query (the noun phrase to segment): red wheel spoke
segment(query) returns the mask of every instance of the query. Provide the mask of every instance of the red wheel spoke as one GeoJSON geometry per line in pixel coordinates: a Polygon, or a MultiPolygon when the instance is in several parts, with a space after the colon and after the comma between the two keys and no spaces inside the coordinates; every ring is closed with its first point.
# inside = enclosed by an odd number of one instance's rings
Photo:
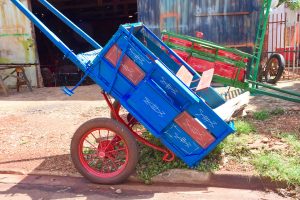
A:
{"type": "MultiPolygon", "coordinates": [[[[119,140],[112,145],[116,146],[118,144],[123,140],[119,139],[119,140]]],[[[115,137],[117,137],[116,135],[115,137]]]]}
{"type": "Polygon", "coordinates": [[[97,141],[97,139],[94,135],[93,133],[90,134],[94,137],[95,141],[97,141]]]}
{"type": "Polygon", "coordinates": [[[85,169],[91,174],[100,178],[104,178],[113,177],[118,175],[123,172],[127,165],[128,161],[128,147],[126,144],[126,140],[123,139],[123,135],[116,131],[116,132],[109,128],[95,128],[86,133],[81,139],[80,144],[80,150],[79,154],[81,162],[85,169]]]}
{"type": "Polygon", "coordinates": [[[114,136],[114,138],[111,140],[110,141],[107,145],[104,151],[106,152],[107,149],[111,144],[115,137],[117,137],[118,136],[114,136]]]}
{"type": "Polygon", "coordinates": [[[92,153],[94,154],[88,153],[86,154],[84,154],[84,155],[92,157],[97,157],[97,153],[92,153]]]}
{"type": "Polygon", "coordinates": [[[119,151],[123,151],[127,149],[125,148],[122,148],[118,149],[105,152],[106,153],[110,153],[111,154],[119,151]]]}
{"type": "Polygon", "coordinates": [[[123,160],[115,160],[115,164],[116,163],[120,164],[118,165],[121,166],[126,162],[123,160]]]}
{"type": "Polygon", "coordinates": [[[105,170],[104,166],[106,166],[106,159],[104,159],[101,166],[100,171],[101,172],[105,173],[105,171],[103,170],[105,170]]]}
{"type": "Polygon", "coordinates": [[[93,158],[92,162],[89,162],[89,166],[93,165],[91,164],[94,163],[96,159],[96,161],[100,159],[96,157],[94,158],[93,158]]]}
{"type": "Polygon", "coordinates": [[[98,164],[100,163],[101,159],[98,159],[98,160],[95,165],[95,168],[98,169],[98,164]]]}
{"type": "Polygon", "coordinates": [[[89,143],[93,148],[94,146],[94,149],[97,149],[95,146],[86,139],[85,141],[89,143]]]}
{"type": "Polygon", "coordinates": [[[101,134],[100,130],[98,130],[99,132],[99,139],[98,140],[100,141],[98,141],[100,145],[100,149],[102,150],[103,149],[102,144],[101,138],[101,134]]]}
{"type": "Polygon", "coordinates": [[[118,170],[118,167],[114,161],[111,157],[108,157],[108,158],[111,162],[113,165],[115,169],[115,171],[118,170]]]}
{"type": "MultiPolygon", "coordinates": [[[[109,131],[110,133],[109,129],[107,132],[106,139],[108,142],[109,131]]],[[[106,146],[106,148],[107,148],[107,147],[106,146]]]]}

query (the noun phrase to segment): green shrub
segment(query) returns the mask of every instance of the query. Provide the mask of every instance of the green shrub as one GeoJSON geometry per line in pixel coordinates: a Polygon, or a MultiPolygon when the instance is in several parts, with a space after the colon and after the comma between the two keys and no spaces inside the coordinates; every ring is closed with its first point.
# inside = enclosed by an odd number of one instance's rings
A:
{"type": "Polygon", "coordinates": [[[262,110],[264,111],[254,112],[253,117],[254,115],[254,119],[258,120],[263,121],[270,118],[270,113],[267,111],[266,111],[262,110]]]}

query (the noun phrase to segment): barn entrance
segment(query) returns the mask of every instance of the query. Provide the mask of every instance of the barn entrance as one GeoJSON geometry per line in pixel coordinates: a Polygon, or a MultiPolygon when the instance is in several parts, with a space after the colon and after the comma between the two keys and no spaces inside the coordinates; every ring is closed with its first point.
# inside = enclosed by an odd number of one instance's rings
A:
{"type": "MultiPolygon", "coordinates": [[[[72,21],[97,41],[100,45],[104,46],[121,24],[136,22],[137,20],[137,0],[48,0],[54,6],[72,21]]],[[[71,62],[63,58],[64,55],[45,37],[43,33],[36,28],[35,31],[39,57],[44,84],[46,86],[56,86],[73,85],[81,78],[82,74],[71,62]]],[[[32,1],[32,10],[35,15],[44,22],[47,27],[51,30],[68,46],[76,53],[84,52],[92,50],[94,49],[85,41],[64,24],[41,4],[37,1],[32,1]]],[[[91,81],[86,81],[85,84],[91,83],[91,81]]]]}

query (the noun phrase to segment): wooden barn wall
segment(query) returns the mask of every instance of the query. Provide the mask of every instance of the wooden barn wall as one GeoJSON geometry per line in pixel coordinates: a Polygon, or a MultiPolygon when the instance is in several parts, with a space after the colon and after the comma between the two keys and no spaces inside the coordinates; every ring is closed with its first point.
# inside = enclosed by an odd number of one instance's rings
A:
{"type": "Polygon", "coordinates": [[[197,31],[204,32],[204,39],[228,46],[240,48],[249,52],[250,52],[255,40],[256,29],[262,0],[180,0],[138,0],[138,11],[139,21],[143,22],[153,30],[159,36],[161,30],[167,30],[187,35],[194,36],[197,31]]]}

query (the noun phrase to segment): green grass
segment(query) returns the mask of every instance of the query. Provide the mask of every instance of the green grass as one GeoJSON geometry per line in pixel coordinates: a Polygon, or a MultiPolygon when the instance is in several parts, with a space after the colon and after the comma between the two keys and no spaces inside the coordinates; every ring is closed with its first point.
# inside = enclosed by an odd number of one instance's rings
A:
{"type": "Polygon", "coordinates": [[[298,135],[297,137],[295,133],[283,133],[278,136],[281,138],[282,138],[282,140],[288,144],[291,148],[293,150],[297,153],[299,154],[299,158],[300,156],[300,140],[298,135]]]}
{"type": "MultiPolygon", "coordinates": [[[[144,145],[140,145],[140,158],[136,170],[138,177],[146,183],[151,183],[151,178],[161,173],[170,169],[188,169],[189,167],[182,161],[178,158],[176,158],[171,162],[166,162],[162,160],[163,155],[164,154],[144,145]]],[[[195,168],[195,170],[209,172],[214,171],[219,169],[219,164],[221,160],[221,155],[222,147],[217,147],[210,155],[201,162],[199,166],[195,168]]],[[[159,146],[163,147],[159,140],[154,137],[148,133],[143,136],[151,142],[159,146]]]]}
{"type": "Polygon", "coordinates": [[[244,120],[237,120],[235,123],[236,133],[229,136],[222,142],[222,146],[223,150],[226,155],[236,159],[236,160],[240,160],[242,157],[246,157],[250,154],[250,150],[247,146],[248,141],[255,137],[253,134],[256,131],[254,126],[248,122],[244,120]]]}
{"type": "MultiPolygon", "coordinates": [[[[263,137],[257,133],[255,126],[248,122],[247,118],[235,121],[236,133],[229,136],[211,153],[205,158],[195,170],[207,172],[212,172],[218,170],[223,156],[236,161],[236,162],[254,166],[255,170],[262,176],[269,177],[273,180],[285,182],[292,185],[300,185],[300,161],[299,157],[300,147],[300,138],[294,133],[282,133],[276,138],[280,138],[283,143],[287,144],[287,150],[280,151],[275,149],[271,150],[265,150],[262,148],[257,149],[258,153],[252,153],[251,147],[248,145],[249,141],[259,141],[263,137]]],[[[170,169],[188,169],[187,165],[177,158],[171,162],[166,162],[162,161],[163,154],[144,145],[140,145],[140,159],[137,168],[137,173],[139,178],[147,183],[151,183],[151,178],[161,173],[170,169]]],[[[285,112],[280,109],[276,109],[270,112],[265,111],[257,112],[254,117],[258,120],[265,120],[271,117],[271,115],[280,115],[285,112]]],[[[152,142],[160,146],[163,146],[158,139],[154,138],[151,134],[147,133],[145,137],[152,142]]]]}
{"type": "Polygon", "coordinates": [[[270,111],[263,110],[259,111],[253,113],[254,119],[262,121],[269,119],[271,116],[284,115],[285,112],[284,109],[280,108],[276,108],[270,111]]]}
{"type": "Polygon", "coordinates": [[[299,157],[295,156],[286,156],[280,153],[274,152],[265,152],[258,155],[253,159],[253,163],[257,171],[263,176],[270,177],[272,180],[283,181],[289,184],[296,185],[300,185],[300,162],[299,157]]]}
{"type": "Polygon", "coordinates": [[[235,157],[239,159],[242,157],[246,156],[249,152],[249,150],[246,145],[245,142],[247,139],[247,137],[243,137],[235,135],[231,135],[225,139],[223,143],[224,144],[223,149],[224,153],[229,156],[235,157]]]}
{"type": "Polygon", "coordinates": [[[285,112],[284,109],[280,108],[276,108],[269,113],[272,115],[284,115],[285,112]]]}
{"type": "Polygon", "coordinates": [[[288,149],[283,151],[264,151],[259,154],[254,156],[253,160],[253,164],[258,172],[263,176],[270,177],[272,180],[283,181],[289,184],[296,185],[300,185],[300,161],[299,157],[300,153],[300,141],[296,134],[290,133],[284,133],[279,135],[279,139],[280,137],[284,143],[288,144],[288,149]]]}
{"type": "Polygon", "coordinates": [[[238,134],[248,134],[254,132],[255,132],[255,127],[251,124],[248,122],[244,120],[239,120],[235,121],[235,126],[237,135],[238,134]]]}
{"type": "Polygon", "coordinates": [[[263,110],[261,111],[255,112],[253,113],[254,119],[262,121],[269,119],[271,115],[270,114],[268,111],[263,110]]]}

